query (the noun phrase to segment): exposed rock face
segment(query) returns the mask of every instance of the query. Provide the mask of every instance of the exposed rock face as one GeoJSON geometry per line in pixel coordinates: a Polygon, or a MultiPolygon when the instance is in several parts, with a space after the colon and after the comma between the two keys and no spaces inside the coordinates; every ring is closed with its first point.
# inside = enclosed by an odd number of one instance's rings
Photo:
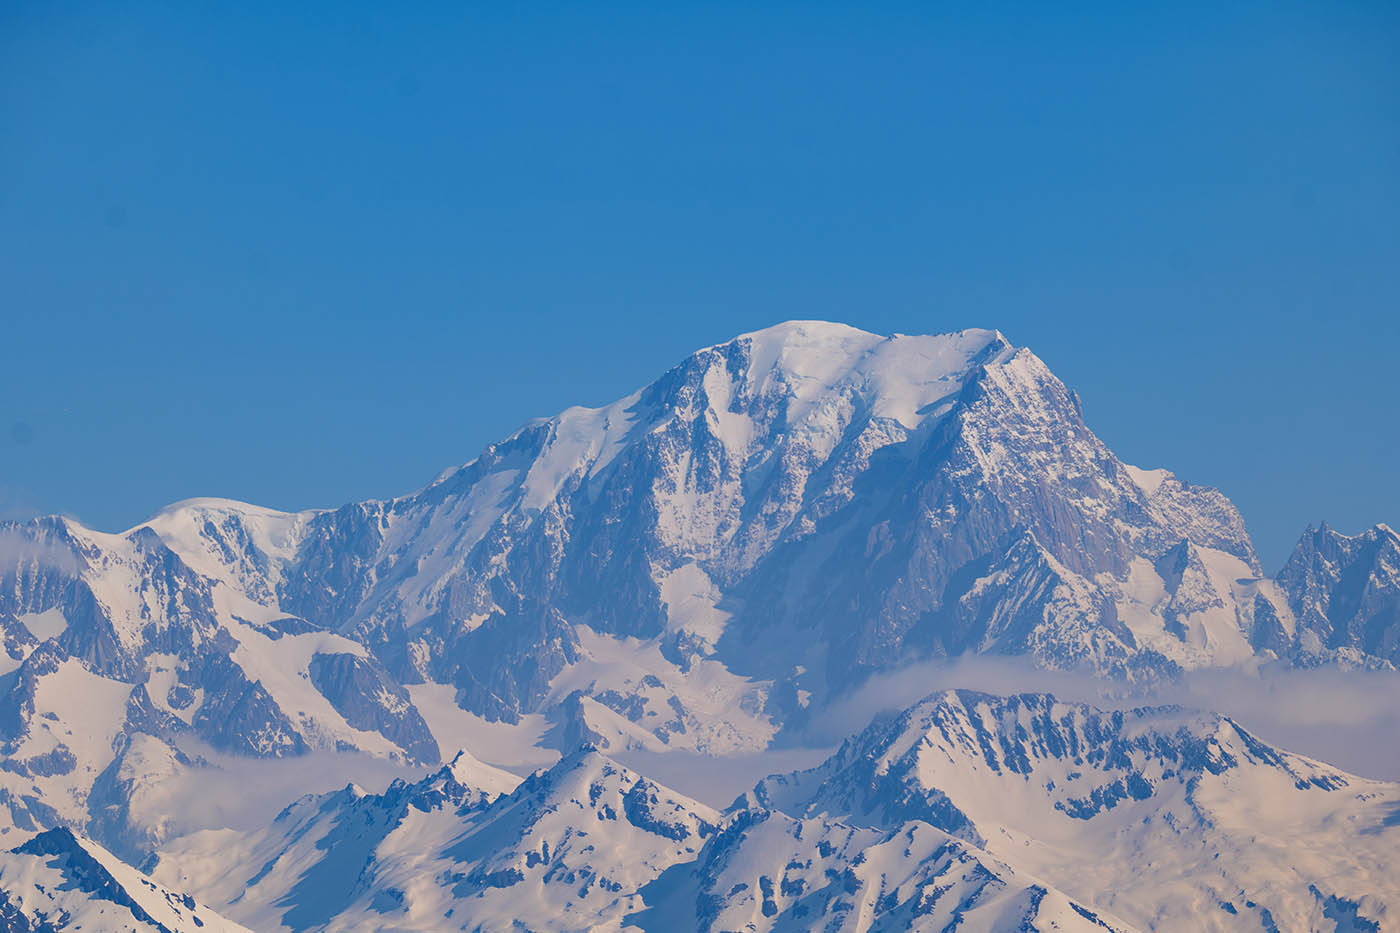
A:
{"type": "Polygon", "coordinates": [[[1302,655],[1316,657],[1339,651],[1400,665],[1400,537],[1390,527],[1381,524],[1359,535],[1346,537],[1325,525],[1307,529],[1276,581],[1287,595],[1288,607],[1296,621],[1295,646],[1302,655]]]}
{"type": "Polygon", "coordinates": [[[421,715],[413,705],[406,690],[388,676],[377,662],[351,653],[318,653],[312,656],[308,669],[309,676],[314,686],[351,725],[358,729],[378,732],[417,760],[429,762],[439,760],[437,744],[421,715]]]}

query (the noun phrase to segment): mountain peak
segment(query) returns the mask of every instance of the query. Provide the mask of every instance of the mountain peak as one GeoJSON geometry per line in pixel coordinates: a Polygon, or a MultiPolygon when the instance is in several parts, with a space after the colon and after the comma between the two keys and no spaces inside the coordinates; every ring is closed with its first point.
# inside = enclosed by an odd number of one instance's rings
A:
{"type": "Polygon", "coordinates": [[[737,341],[750,341],[761,344],[803,344],[830,343],[853,340],[860,341],[877,341],[899,339],[956,336],[983,340],[988,343],[996,341],[1008,342],[999,329],[969,328],[925,334],[907,334],[899,332],[883,335],[840,322],[812,319],[792,319],[741,334],[714,346],[722,346],[737,341]]]}
{"type": "Polygon", "coordinates": [[[247,933],[245,928],[219,915],[189,895],[156,884],[99,845],[61,825],[35,835],[21,845],[0,854],[0,876],[6,880],[0,894],[0,924],[5,930],[46,931],[62,929],[117,929],[157,933],[162,931],[198,929],[212,933],[247,933]]]}
{"type": "Polygon", "coordinates": [[[747,348],[750,355],[749,372],[756,377],[762,377],[774,368],[833,387],[841,376],[882,345],[899,345],[908,352],[897,354],[881,353],[881,363],[886,367],[945,368],[952,360],[947,351],[952,349],[969,358],[991,347],[1010,350],[1011,345],[998,330],[969,329],[925,335],[896,334],[885,336],[840,323],[806,320],[793,320],[743,334],[698,352],[703,352],[740,345],[747,348]]]}
{"type": "Polygon", "coordinates": [[[443,767],[456,782],[464,786],[482,790],[494,796],[510,793],[519,785],[521,779],[512,773],[485,763],[476,758],[463,748],[443,767]]]}
{"type": "Polygon", "coordinates": [[[792,319],[738,335],[717,345],[722,345],[738,340],[748,340],[761,343],[789,343],[827,341],[846,339],[884,339],[876,334],[844,323],[812,319],[792,319]]]}

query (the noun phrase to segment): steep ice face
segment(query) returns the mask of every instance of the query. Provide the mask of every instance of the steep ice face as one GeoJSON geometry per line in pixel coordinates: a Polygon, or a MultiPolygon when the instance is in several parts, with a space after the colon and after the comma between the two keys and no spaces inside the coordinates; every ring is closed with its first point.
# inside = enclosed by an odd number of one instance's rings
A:
{"type": "Polygon", "coordinates": [[[834,818],[887,831],[919,819],[1011,861],[1081,902],[1145,927],[1257,928],[1267,916],[1282,929],[1310,930],[1332,903],[1364,905],[1361,916],[1375,919],[1400,898],[1392,875],[1400,786],[1369,781],[1270,747],[1227,718],[1165,707],[1110,712],[1034,694],[1002,698],[955,690],[929,697],[888,722],[873,724],[817,769],[767,778],[736,805],[777,809],[807,818],[834,818]]]}

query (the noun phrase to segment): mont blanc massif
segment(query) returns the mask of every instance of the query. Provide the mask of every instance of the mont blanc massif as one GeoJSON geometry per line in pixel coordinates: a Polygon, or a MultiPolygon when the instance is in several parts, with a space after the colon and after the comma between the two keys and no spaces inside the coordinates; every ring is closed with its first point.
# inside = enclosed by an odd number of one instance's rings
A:
{"type": "Polygon", "coordinates": [[[1310,527],[1277,574],[1261,566],[1238,510],[1218,491],[1120,461],[1086,425],[1080,401],[1034,354],[990,330],[887,338],[833,323],[790,322],[698,351],[623,400],[534,421],[409,495],[293,514],[216,498],[184,501],[117,535],[58,516],[0,524],[0,926],[7,930],[729,930],[1159,930],[1400,930],[1400,788],[1273,745],[1228,715],[1153,700],[1158,687],[1210,670],[1245,678],[1299,668],[1392,673],[1400,662],[1400,536],[1382,524],[1356,536],[1310,527]],[[973,658],[1077,675],[1103,689],[1090,704],[1039,692],[938,688],[930,671],[973,658]],[[882,705],[884,684],[929,686],[882,705]]]}

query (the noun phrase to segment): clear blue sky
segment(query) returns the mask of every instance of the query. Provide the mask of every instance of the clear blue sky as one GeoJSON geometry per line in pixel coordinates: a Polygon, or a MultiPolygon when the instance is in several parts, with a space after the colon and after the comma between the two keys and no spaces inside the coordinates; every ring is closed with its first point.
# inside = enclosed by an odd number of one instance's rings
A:
{"type": "Polygon", "coordinates": [[[532,417],[610,400],[653,378],[690,350],[790,317],[835,319],[887,334],[992,326],[1039,353],[1084,398],[1088,421],[1126,460],[1220,487],[1240,505],[1269,568],[1278,565],[1306,523],[1326,518],[1346,532],[1400,517],[1400,4],[1380,3],[669,5],[475,5],[477,12],[380,4],[252,5],[20,3],[0,13],[0,513],[65,512],[106,531],[130,526],[170,500],[216,494],[292,509],[406,492],[532,417]]]}

